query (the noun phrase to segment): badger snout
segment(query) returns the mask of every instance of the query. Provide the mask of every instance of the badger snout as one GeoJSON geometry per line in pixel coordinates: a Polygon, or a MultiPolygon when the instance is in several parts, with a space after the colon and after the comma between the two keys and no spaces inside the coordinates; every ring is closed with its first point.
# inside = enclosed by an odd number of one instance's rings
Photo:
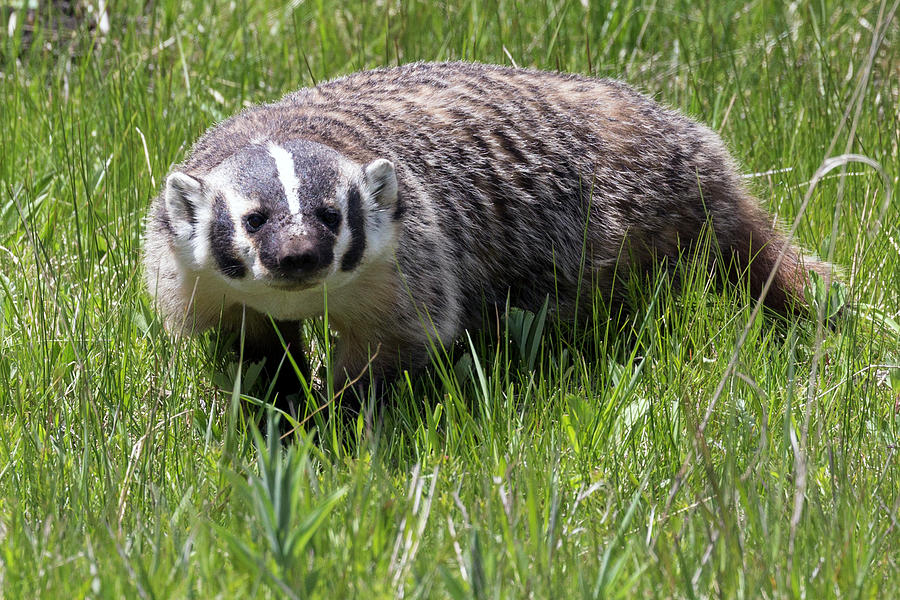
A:
{"type": "Polygon", "coordinates": [[[296,274],[301,275],[314,271],[319,268],[321,260],[320,254],[313,248],[298,249],[284,255],[279,258],[279,268],[285,275],[292,276],[296,274]]]}
{"type": "Polygon", "coordinates": [[[261,251],[260,258],[263,264],[276,279],[287,280],[291,283],[305,282],[312,279],[324,269],[329,266],[333,258],[332,240],[314,234],[301,236],[289,236],[285,239],[280,240],[261,251]]]}
{"type": "Polygon", "coordinates": [[[331,250],[323,248],[323,244],[318,243],[314,240],[304,239],[299,241],[286,243],[280,248],[277,258],[277,265],[276,272],[283,277],[294,279],[304,278],[316,272],[331,262],[331,250]]]}

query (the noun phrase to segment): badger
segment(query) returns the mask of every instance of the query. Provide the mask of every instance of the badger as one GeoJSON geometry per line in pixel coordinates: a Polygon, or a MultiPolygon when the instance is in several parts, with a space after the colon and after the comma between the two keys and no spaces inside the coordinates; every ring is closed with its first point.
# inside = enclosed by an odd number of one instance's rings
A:
{"type": "Polygon", "coordinates": [[[336,333],[336,386],[363,376],[370,384],[424,367],[433,349],[449,346],[468,329],[481,326],[484,308],[510,305],[535,311],[548,302],[557,318],[571,320],[592,306],[592,294],[612,291],[618,273],[648,270],[664,261],[672,265],[710,229],[716,247],[711,256],[724,262],[725,271],[757,297],[774,269],[773,283],[763,301],[768,308],[785,314],[801,303],[809,269],[828,274],[829,264],[807,259],[772,226],[772,220],[748,191],[735,163],[719,136],[707,127],[615,80],[483,64],[423,63],[360,72],[291,93],[275,103],[249,108],[213,127],[198,139],[183,162],[172,168],[150,208],[144,246],[146,285],[168,329],[195,334],[219,326],[227,333],[244,330],[246,357],[282,359],[283,339],[294,356],[302,356],[301,321],[325,314],[336,333]]]}

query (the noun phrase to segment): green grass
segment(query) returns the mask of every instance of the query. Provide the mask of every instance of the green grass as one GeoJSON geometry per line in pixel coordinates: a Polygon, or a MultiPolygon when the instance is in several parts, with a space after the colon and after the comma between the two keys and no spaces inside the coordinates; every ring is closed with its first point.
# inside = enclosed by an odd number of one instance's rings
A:
{"type": "Polygon", "coordinates": [[[99,35],[83,5],[80,19],[60,19],[47,2],[35,20],[19,10],[10,36],[8,2],[0,11],[0,287],[0,457],[0,595],[7,597],[430,597],[473,598],[648,597],[888,597],[900,590],[900,328],[900,202],[885,203],[885,178],[896,190],[900,173],[900,33],[896,2],[635,0],[528,2],[198,2],[194,6],[167,1],[111,4],[109,35],[99,35]],[[799,243],[841,265],[852,308],[833,331],[811,319],[780,324],[751,315],[753,304],[739,290],[707,291],[705,278],[694,272],[679,297],[661,277],[644,286],[633,321],[616,330],[601,314],[587,333],[533,323],[521,312],[500,323],[500,341],[486,344],[479,333],[421,377],[396,387],[374,430],[318,413],[287,443],[254,437],[233,394],[234,366],[211,350],[212,340],[174,340],[163,333],[141,285],[140,251],[143,215],[167,170],[207,126],[247,106],[349,71],[416,60],[464,59],[510,64],[619,77],[710,124],[726,138],[764,204],[788,225],[797,217],[815,174],[827,157],[854,152],[880,164],[885,174],[857,161],[832,171],[813,188],[796,230],[799,243]]]}

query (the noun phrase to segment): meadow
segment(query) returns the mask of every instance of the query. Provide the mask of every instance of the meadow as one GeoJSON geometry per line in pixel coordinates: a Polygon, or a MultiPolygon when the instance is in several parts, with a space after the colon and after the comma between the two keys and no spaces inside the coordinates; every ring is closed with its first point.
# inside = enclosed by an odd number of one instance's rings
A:
{"type": "MultiPolygon", "coordinates": [[[[811,1],[572,0],[196,2],[111,2],[102,14],[96,3],[12,1],[0,5],[0,381],[0,492],[0,597],[577,598],[888,598],[900,591],[900,202],[890,195],[900,182],[900,18],[897,0],[811,1]],[[165,334],[143,287],[140,254],[144,213],[168,171],[207,127],[246,106],[359,69],[415,60],[475,60],[619,78],[710,125],[728,142],[756,195],[803,247],[839,265],[841,283],[810,285],[808,313],[783,321],[760,313],[740,286],[718,290],[686,259],[681,293],[662,275],[633,285],[634,313],[611,320],[599,300],[593,325],[583,331],[512,309],[495,320],[496,336],[476,332],[422,374],[395,384],[376,420],[343,419],[310,394],[289,436],[259,435],[255,423],[284,418],[262,408],[266,390],[255,369],[218,350],[214,334],[195,341],[165,334]]],[[[327,364],[330,356],[323,323],[309,323],[315,362],[327,364]]]]}

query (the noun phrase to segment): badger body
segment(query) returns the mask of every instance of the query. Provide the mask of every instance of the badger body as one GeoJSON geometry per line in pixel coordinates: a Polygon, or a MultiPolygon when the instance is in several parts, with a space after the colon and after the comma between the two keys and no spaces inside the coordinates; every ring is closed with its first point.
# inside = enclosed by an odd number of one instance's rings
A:
{"type": "Polygon", "coordinates": [[[706,127],[613,80],[467,63],[421,63],[357,73],[287,95],[279,102],[248,109],[208,130],[167,177],[165,188],[152,204],[145,239],[146,284],[170,329],[197,332],[217,326],[236,332],[245,322],[247,347],[260,356],[282,351],[266,316],[276,319],[289,342],[299,342],[297,322],[325,312],[338,335],[337,376],[354,378],[370,364],[373,376],[390,378],[402,368],[413,370],[427,362],[430,347],[452,343],[465,329],[480,326],[483,308],[507,303],[534,311],[548,299],[559,318],[574,319],[577,306],[590,308],[592,292],[611,289],[617,272],[649,268],[665,258],[672,264],[711,224],[721,259],[758,296],[784,248],[784,255],[764,302],[781,313],[801,299],[807,269],[827,270],[827,264],[801,260],[744,186],[739,171],[719,137],[706,127]]]}

